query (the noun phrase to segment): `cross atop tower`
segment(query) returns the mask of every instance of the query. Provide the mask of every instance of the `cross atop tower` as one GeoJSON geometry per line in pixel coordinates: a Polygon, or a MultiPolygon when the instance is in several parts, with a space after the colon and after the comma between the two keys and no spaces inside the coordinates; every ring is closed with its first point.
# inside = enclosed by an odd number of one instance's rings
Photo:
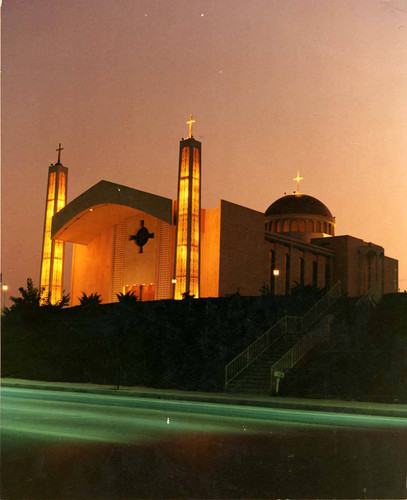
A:
{"type": "Polygon", "coordinates": [[[192,114],[190,114],[190,120],[187,122],[186,122],[189,126],[189,138],[192,138],[193,137],[192,132],[192,128],[194,122],[195,124],[196,120],[193,119],[192,114]]]}
{"type": "Polygon", "coordinates": [[[302,179],[303,181],[303,177],[300,177],[299,171],[297,171],[297,177],[292,179],[297,182],[297,190],[295,194],[300,194],[299,188],[300,182],[302,179]]]}
{"type": "Polygon", "coordinates": [[[56,149],[57,152],[58,150],[58,162],[56,163],[60,163],[61,150],[62,152],[63,148],[61,147],[61,143],[59,143],[59,148],[56,149]]]}

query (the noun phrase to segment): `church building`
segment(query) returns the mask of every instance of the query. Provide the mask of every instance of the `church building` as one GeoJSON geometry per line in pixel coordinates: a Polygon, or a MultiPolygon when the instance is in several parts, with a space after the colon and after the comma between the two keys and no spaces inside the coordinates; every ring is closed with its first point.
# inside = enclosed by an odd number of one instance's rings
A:
{"type": "Polygon", "coordinates": [[[186,294],[197,297],[221,297],[227,294],[258,295],[265,290],[277,295],[286,294],[297,284],[328,288],[340,280],[343,293],[353,296],[360,296],[371,292],[385,293],[398,291],[398,262],[386,256],[383,247],[349,235],[335,236],[336,221],[327,207],[314,197],[300,193],[299,183],[302,178],[297,173],[297,189],[295,194],[285,196],[273,202],[264,213],[223,200],[214,209],[201,208],[201,143],[193,137],[192,129],[194,121],[191,116],[189,122],[189,138],[180,140],[177,201],[168,198],[102,180],[66,205],[67,168],[60,163],[61,144],[58,149],[58,163],[49,167],[40,283],[44,300],[50,295],[53,304],[62,298],[62,280],[65,242],[73,243],[71,286],[71,305],[77,305],[83,292],[100,294],[103,302],[114,302],[118,293],[134,291],[140,300],[180,299],[186,294]]]}

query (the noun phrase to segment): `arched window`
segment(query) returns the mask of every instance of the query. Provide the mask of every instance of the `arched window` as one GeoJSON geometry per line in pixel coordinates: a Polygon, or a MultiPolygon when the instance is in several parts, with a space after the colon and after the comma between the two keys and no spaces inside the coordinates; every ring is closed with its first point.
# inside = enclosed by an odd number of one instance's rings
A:
{"type": "Polygon", "coordinates": [[[298,222],[296,220],[292,220],[294,221],[291,221],[291,231],[296,232],[298,232],[298,222]]]}
{"type": "Polygon", "coordinates": [[[304,220],[300,220],[299,225],[299,231],[301,232],[305,232],[306,230],[306,224],[304,220]]]}
{"type": "Polygon", "coordinates": [[[307,226],[307,231],[310,232],[314,232],[314,225],[313,221],[308,221],[307,226]]]}
{"type": "Polygon", "coordinates": [[[283,232],[288,232],[290,231],[289,222],[288,220],[284,220],[283,225],[283,232]]]}
{"type": "Polygon", "coordinates": [[[276,232],[281,232],[281,220],[278,220],[276,223],[276,232]]]}
{"type": "Polygon", "coordinates": [[[322,233],[321,228],[321,223],[322,222],[318,221],[316,223],[316,232],[320,233],[321,231],[322,233]]]}

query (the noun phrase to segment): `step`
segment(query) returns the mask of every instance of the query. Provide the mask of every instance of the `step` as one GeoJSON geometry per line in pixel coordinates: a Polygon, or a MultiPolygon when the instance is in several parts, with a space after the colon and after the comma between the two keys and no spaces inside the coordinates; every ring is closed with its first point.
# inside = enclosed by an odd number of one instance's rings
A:
{"type": "Polygon", "coordinates": [[[253,380],[262,380],[270,378],[271,374],[271,372],[269,369],[267,372],[261,373],[249,373],[244,375],[246,376],[242,377],[236,377],[236,381],[248,379],[253,380]]]}
{"type": "Polygon", "coordinates": [[[253,384],[247,383],[243,384],[238,384],[234,385],[230,384],[227,388],[228,390],[247,389],[262,389],[267,388],[271,385],[269,381],[264,381],[261,383],[253,384]]]}
{"type": "Polygon", "coordinates": [[[230,389],[227,389],[226,392],[233,393],[241,393],[260,394],[267,395],[271,392],[268,389],[264,388],[255,388],[249,389],[251,388],[243,388],[245,389],[240,388],[232,389],[234,388],[230,389]]]}

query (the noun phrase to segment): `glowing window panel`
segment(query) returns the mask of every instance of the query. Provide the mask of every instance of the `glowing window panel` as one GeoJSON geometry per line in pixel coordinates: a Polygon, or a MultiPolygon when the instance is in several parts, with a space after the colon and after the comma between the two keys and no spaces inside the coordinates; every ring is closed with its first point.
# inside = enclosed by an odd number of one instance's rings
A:
{"type": "Polygon", "coordinates": [[[49,286],[50,266],[50,259],[43,259],[42,265],[41,276],[41,301],[45,300],[48,294],[49,290],[49,286]]]}
{"type": "Polygon", "coordinates": [[[62,209],[65,205],[66,187],[66,178],[65,173],[61,172],[59,174],[58,190],[57,201],[57,205],[56,210],[57,212],[62,209]]]}
{"type": "Polygon", "coordinates": [[[49,182],[49,186],[47,198],[48,201],[56,199],[55,198],[55,191],[56,173],[54,172],[53,171],[50,175],[49,182]]]}
{"type": "Polygon", "coordinates": [[[50,173],[48,186],[46,210],[43,246],[43,257],[42,261],[40,285],[41,289],[41,300],[44,301],[47,297],[49,293],[49,286],[51,262],[52,248],[51,231],[52,217],[54,214],[55,188],[56,178],[56,172],[50,173]]]}
{"type": "Polygon", "coordinates": [[[189,147],[184,147],[182,151],[180,173],[178,200],[177,240],[176,257],[176,280],[174,297],[177,299],[181,299],[186,290],[187,258],[188,224],[189,181],[189,147]]]}
{"type": "Polygon", "coordinates": [[[55,240],[54,245],[54,251],[52,271],[51,290],[51,303],[54,304],[62,299],[62,282],[63,264],[64,246],[63,241],[55,240]]]}
{"type": "Polygon", "coordinates": [[[181,173],[180,171],[181,178],[184,177],[189,177],[189,149],[188,147],[184,147],[182,152],[181,167],[181,173]]]}
{"type": "Polygon", "coordinates": [[[180,179],[180,184],[179,205],[179,209],[178,213],[180,216],[184,215],[188,213],[188,199],[189,193],[188,195],[189,179],[187,178],[184,178],[180,179]]]}

